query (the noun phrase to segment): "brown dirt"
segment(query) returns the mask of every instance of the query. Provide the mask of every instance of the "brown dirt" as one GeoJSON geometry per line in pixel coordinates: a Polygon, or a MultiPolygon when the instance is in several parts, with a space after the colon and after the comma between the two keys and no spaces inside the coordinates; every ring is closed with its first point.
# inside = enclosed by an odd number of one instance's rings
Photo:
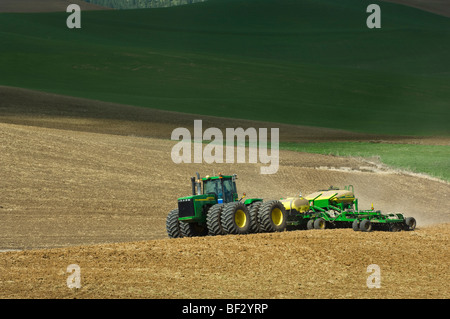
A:
{"type": "Polygon", "coordinates": [[[448,270],[450,259],[447,249],[450,238],[450,224],[418,229],[414,232],[386,233],[381,232],[361,233],[350,230],[298,231],[280,233],[157,240],[131,243],[88,246],[32,251],[2,253],[0,264],[0,297],[5,298],[195,298],[387,298],[450,298],[448,284],[450,277],[448,270]],[[78,264],[81,271],[81,289],[69,289],[65,283],[69,274],[65,270],[72,264],[78,264]],[[381,287],[369,289],[367,285],[367,267],[373,263],[380,267],[381,287]]]}
{"type": "MultiPolygon", "coordinates": [[[[412,298],[420,297],[448,298],[448,246],[450,226],[450,184],[395,172],[380,173],[366,168],[370,165],[364,160],[280,151],[280,169],[276,175],[259,175],[260,164],[226,164],[218,165],[186,164],[176,165],[171,161],[170,152],[175,142],[169,140],[172,127],[189,123],[195,116],[128,107],[26,91],[1,88],[0,93],[0,190],[0,214],[2,222],[0,237],[0,250],[17,249],[26,251],[1,253],[0,272],[0,298],[188,298],[193,295],[200,298],[412,298]],[[176,198],[190,193],[189,179],[197,170],[203,176],[214,172],[237,173],[239,192],[246,192],[248,197],[276,198],[311,192],[330,185],[341,186],[353,183],[362,208],[369,208],[371,203],[384,212],[399,211],[418,220],[418,230],[414,232],[391,233],[375,232],[364,234],[346,230],[301,231],[243,236],[229,236],[172,240],[166,239],[165,220],[167,213],[176,206],[176,198]],[[66,287],[67,266],[74,263],[80,265],[82,273],[82,288],[76,292],[66,287]],[[382,276],[382,289],[368,289],[366,285],[366,267],[373,263],[380,265],[382,276]],[[330,166],[343,169],[323,169],[330,166]]],[[[335,132],[328,135],[329,130],[316,129],[317,140],[337,138],[335,132]]],[[[291,130],[296,137],[314,139],[310,132],[298,128],[291,130]]],[[[206,128],[220,119],[203,117],[206,128]]],[[[342,131],[341,139],[356,135],[342,131]]],[[[239,121],[242,125],[263,123],[239,121]]],[[[282,136],[290,136],[284,131],[280,126],[282,136]]]]}
{"type": "Polygon", "coordinates": [[[82,11],[97,10],[112,10],[108,8],[88,3],[84,1],[80,0],[2,0],[0,3],[0,13],[7,12],[25,13],[26,12],[66,12],[67,7],[71,4],[75,4],[79,5],[82,11]]]}
{"type": "Polygon", "coordinates": [[[383,1],[396,3],[405,5],[420,9],[426,11],[445,16],[450,18],[450,6],[448,0],[381,0],[383,1]]]}

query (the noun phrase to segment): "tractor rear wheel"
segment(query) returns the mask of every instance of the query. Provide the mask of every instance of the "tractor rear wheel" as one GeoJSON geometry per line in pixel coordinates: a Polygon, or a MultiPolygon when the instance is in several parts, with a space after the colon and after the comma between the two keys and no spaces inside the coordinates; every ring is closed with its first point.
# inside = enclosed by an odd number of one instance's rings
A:
{"type": "Polygon", "coordinates": [[[222,227],[221,222],[221,216],[223,211],[224,205],[225,204],[218,204],[214,205],[208,210],[206,220],[207,227],[208,231],[208,235],[214,236],[217,235],[222,235],[226,234],[222,227]]]}
{"type": "Polygon", "coordinates": [[[170,211],[167,217],[166,222],[166,229],[169,237],[172,238],[178,238],[182,237],[180,229],[180,224],[178,219],[179,217],[179,213],[178,209],[173,209],[175,210],[170,211]]]}
{"type": "Polygon", "coordinates": [[[259,224],[263,232],[280,232],[286,230],[287,221],[285,208],[281,202],[277,200],[273,200],[262,204],[259,211],[258,218],[259,224]]]}
{"type": "Polygon", "coordinates": [[[180,222],[180,228],[182,237],[190,237],[205,236],[209,233],[205,224],[201,224],[194,222],[180,222]]]}
{"type": "Polygon", "coordinates": [[[246,234],[250,231],[251,218],[247,206],[240,202],[232,202],[225,205],[222,212],[221,223],[222,227],[226,234],[246,234]]]}
{"type": "Polygon", "coordinates": [[[372,229],[372,224],[370,220],[366,219],[365,219],[361,221],[360,226],[360,230],[364,232],[370,232],[372,229]]]}
{"type": "Polygon", "coordinates": [[[259,201],[251,204],[249,208],[249,212],[251,220],[250,229],[250,233],[257,233],[261,232],[261,228],[259,224],[258,218],[259,210],[263,202],[259,201]]]}

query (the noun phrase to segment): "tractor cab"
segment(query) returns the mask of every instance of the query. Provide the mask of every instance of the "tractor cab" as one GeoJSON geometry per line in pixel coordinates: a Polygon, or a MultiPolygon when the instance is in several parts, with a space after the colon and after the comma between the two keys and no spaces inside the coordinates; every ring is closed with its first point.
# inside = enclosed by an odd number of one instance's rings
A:
{"type": "Polygon", "coordinates": [[[219,174],[218,176],[212,176],[214,177],[207,176],[204,178],[202,178],[203,184],[203,194],[215,194],[217,197],[219,203],[228,203],[236,201],[238,197],[235,180],[236,180],[236,175],[226,176],[228,175],[223,175],[219,174]]]}

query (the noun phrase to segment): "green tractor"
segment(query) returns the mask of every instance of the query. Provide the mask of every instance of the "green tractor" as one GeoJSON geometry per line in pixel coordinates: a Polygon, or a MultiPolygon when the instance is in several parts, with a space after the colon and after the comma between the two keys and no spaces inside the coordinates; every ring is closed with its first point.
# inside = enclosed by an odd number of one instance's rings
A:
{"type": "Polygon", "coordinates": [[[306,229],[345,228],[352,228],[356,231],[386,230],[389,231],[414,230],[416,226],[416,220],[412,217],[405,218],[402,214],[398,213],[382,214],[380,210],[375,211],[373,207],[369,210],[358,210],[358,200],[354,195],[354,188],[351,184],[341,189],[332,186],[328,189],[315,192],[304,197],[300,196],[291,198],[282,199],[281,202],[284,205],[287,212],[288,226],[306,229]]]}
{"type": "Polygon", "coordinates": [[[197,172],[197,178],[191,176],[192,195],[178,198],[178,208],[171,211],[167,216],[166,225],[168,236],[173,238],[214,235],[241,234],[282,231],[286,229],[287,216],[284,207],[280,201],[275,200],[265,202],[260,198],[245,199],[245,192],[240,199],[236,187],[237,174],[200,177],[197,172]]]}

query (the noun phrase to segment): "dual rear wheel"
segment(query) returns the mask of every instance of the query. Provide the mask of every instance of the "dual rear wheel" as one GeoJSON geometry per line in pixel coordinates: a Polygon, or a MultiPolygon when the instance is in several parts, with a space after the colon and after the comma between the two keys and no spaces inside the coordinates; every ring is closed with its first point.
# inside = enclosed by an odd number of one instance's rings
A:
{"type": "Polygon", "coordinates": [[[248,206],[241,202],[235,202],[224,204],[218,204],[211,206],[207,212],[206,220],[206,224],[181,222],[178,219],[178,209],[172,210],[169,214],[166,221],[166,227],[169,237],[174,238],[199,236],[212,235],[210,236],[230,234],[243,234],[265,232],[280,232],[286,229],[287,218],[285,209],[281,202],[275,200],[262,203],[261,201],[255,202],[248,206]]]}
{"type": "Polygon", "coordinates": [[[285,209],[281,202],[276,200],[272,200],[262,204],[259,209],[257,216],[258,225],[261,232],[280,232],[286,229],[287,222],[287,218],[285,209]]]}
{"type": "MultiPolygon", "coordinates": [[[[255,202],[248,206],[241,202],[236,202],[225,204],[219,218],[222,231],[218,233],[214,232],[211,235],[222,234],[243,234],[263,232],[279,232],[285,230],[287,221],[285,209],[281,202],[274,200],[275,201],[261,202],[255,202]]],[[[209,228],[215,228],[211,223],[207,223],[209,228]]],[[[208,216],[213,209],[216,205],[209,210],[208,216]]],[[[212,219],[207,216],[207,220],[212,219]]]]}

